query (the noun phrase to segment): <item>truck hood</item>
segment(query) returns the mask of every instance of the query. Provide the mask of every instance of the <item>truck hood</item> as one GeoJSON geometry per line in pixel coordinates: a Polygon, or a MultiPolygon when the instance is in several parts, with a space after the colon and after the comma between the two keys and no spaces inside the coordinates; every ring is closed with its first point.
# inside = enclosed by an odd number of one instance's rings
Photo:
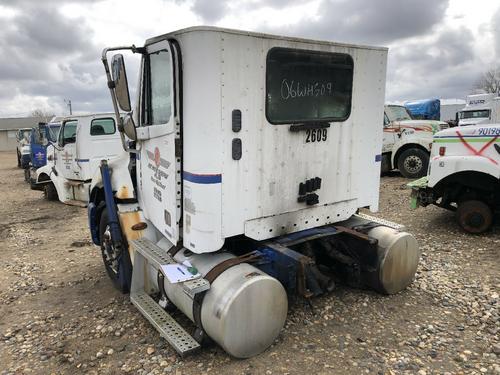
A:
{"type": "Polygon", "coordinates": [[[406,128],[411,128],[417,131],[425,131],[435,133],[443,129],[449,128],[449,126],[446,122],[429,120],[403,120],[401,121],[397,121],[393,122],[393,126],[400,126],[406,128]]]}
{"type": "Polygon", "coordinates": [[[459,128],[450,128],[439,132],[434,135],[435,138],[456,137],[458,130],[462,136],[485,136],[500,135],[500,124],[486,124],[479,126],[476,125],[462,126],[459,128]]]}
{"type": "Polygon", "coordinates": [[[463,119],[459,120],[459,126],[465,126],[481,124],[486,123],[489,121],[489,118],[485,117],[483,118],[477,118],[463,119]]]}

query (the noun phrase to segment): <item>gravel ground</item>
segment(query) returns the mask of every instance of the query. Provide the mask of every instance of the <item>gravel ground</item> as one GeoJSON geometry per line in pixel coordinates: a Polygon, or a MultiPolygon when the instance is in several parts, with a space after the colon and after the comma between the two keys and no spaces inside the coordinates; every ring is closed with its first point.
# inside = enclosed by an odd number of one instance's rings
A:
{"type": "MultiPolygon", "coordinates": [[[[246,360],[234,360],[216,346],[205,348],[200,354],[181,359],[165,342],[124,296],[113,289],[104,271],[99,250],[90,243],[85,209],[43,200],[41,192],[31,191],[23,181],[23,172],[15,167],[15,153],[0,153],[0,257],[0,374],[48,374],[71,373],[106,374],[130,373],[139,374],[355,374],[438,374],[473,373],[500,374],[499,307],[499,273],[500,226],[482,237],[463,234],[454,222],[453,214],[434,207],[412,211],[408,209],[409,192],[404,187],[406,180],[393,174],[381,179],[381,210],[377,215],[403,224],[417,237],[423,252],[415,283],[405,291],[395,296],[382,296],[372,292],[339,287],[329,295],[313,300],[313,308],[298,303],[290,309],[285,327],[273,346],[259,356],[246,360]]],[[[178,316],[182,324],[189,324],[184,317],[178,316]]]]}

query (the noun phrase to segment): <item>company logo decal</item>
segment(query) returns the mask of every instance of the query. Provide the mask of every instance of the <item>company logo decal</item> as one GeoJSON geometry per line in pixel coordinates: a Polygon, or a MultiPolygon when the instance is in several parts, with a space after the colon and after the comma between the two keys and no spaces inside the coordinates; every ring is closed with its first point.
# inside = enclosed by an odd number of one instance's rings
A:
{"type": "Polygon", "coordinates": [[[66,164],[71,162],[73,155],[66,150],[62,156],[62,157],[63,160],[66,164]]]}

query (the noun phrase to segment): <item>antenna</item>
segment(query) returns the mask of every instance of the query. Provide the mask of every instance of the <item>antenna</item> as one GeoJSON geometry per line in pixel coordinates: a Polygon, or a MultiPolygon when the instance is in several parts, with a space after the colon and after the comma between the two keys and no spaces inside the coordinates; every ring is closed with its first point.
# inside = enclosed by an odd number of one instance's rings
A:
{"type": "Polygon", "coordinates": [[[68,106],[69,108],[69,114],[72,115],[72,104],[70,99],[66,100],[65,98],[64,101],[68,106]]]}

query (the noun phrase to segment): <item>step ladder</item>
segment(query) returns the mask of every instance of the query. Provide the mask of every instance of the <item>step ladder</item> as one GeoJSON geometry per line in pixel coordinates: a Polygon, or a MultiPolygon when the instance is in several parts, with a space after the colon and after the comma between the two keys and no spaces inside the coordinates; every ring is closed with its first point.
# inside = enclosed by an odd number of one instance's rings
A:
{"type": "Polygon", "coordinates": [[[361,213],[359,213],[354,215],[356,217],[374,222],[384,226],[386,226],[399,231],[403,231],[405,228],[405,226],[391,221],[376,217],[367,214],[361,213]]]}
{"type": "MultiPolygon", "coordinates": [[[[184,356],[200,349],[200,344],[187,332],[177,322],[173,317],[169,314],[155,301],[149,296],[145,290],[145,273],[148,264],[152,266],[156,269],[160,269],[162,265],[173,264],[177,263],[168,253],[168,252],[145,238],[129,241],[135,251],[131,290],[130,297],[131,301],[146,318],[159,332],[162,337],[176,350],[179,355],[184,356]]],[[[183,290],[192,300],[196,294],[210,289],[210,285],[208,281],[202,278],[186,281],[181,284],[183,290]]]]}

